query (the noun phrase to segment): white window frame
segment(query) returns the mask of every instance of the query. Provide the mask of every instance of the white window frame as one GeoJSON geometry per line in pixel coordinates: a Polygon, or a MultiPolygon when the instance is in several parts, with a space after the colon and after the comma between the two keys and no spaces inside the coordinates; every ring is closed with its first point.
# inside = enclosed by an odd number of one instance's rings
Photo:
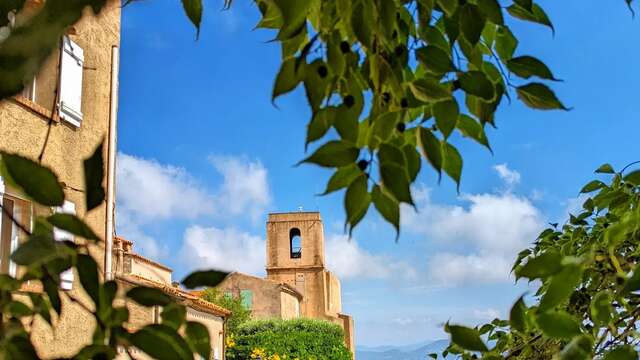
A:
{"type": "MultiPolygon", "coordinates": [[[[70,290],[73,288],[73,284],[75,277],[72,268],[60,273],[60,288],[63,290],[70,290]]],[[[54,227],[53,231],[54,239],[57,241],[63,241],[67,240],[70,241],[75,242],[75,238],[74,235],[68,232],[54,227]]],[[[62,206],[54,208],[54,213],[63,213],[76,215],[75,203],[65,200],[62,206]]]]}
{"type": "Polygon", "coordinates": [[[59,95],[58,109],[60,118],[73,125],[79,127],[83,119],[82,106],[82,100],[84,57],[84,51],[80,46],[71,40],[68,36],[64,36],[61,49],[60,78],[58,91],[59,95]]]}
{"type": "MultiPolygon", "coordinates": [[[[21,223],[31,231],[33,219],[33,210],[32,205],[30,201],[20,196],[13,194],[7,194],[5,184],[3,180],[2,176],[0,176],[0,202],[3,201],[4,196],[7,195],[11,198],[18,200],[18,204],[23,203],[28,207],[29,219],[29,223],[21,223]]],[[[18,234],[11,239],[10,252],[11,254],[18,248],[19,242],[19,234],[21,230],[15,223],[12,226],[12,233],[18,234]]],[[[10,260],[8,274],[13,277],[16,277],[17,273],[17,264],[10,260]]],[[[0,212],[0,230],[2,227],[2,222],[3,216],[2,212],[0,212]]],[[[21,216],[15,220],[22,221],[21,216]]]]}

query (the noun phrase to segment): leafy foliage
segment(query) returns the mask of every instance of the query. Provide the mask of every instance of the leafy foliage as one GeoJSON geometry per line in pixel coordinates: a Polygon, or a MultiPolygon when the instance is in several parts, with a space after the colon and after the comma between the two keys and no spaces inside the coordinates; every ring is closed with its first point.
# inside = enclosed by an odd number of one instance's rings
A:
{"type": "Polygon", "coordinates": [[[226,324],[227,334],[230,335],[236,334],[239,327],[243,324],[251,319],[251,311],[244,306],[241,297],[227,296],[221,293],[218,289],[212,288],[207,288],[204,292],[202,296],[203,299],[220,306],[231,311],[231,315],[226,324]]]}
{"type": "Polygon", "coordinates": [[[278,358],[295,359],[315,359],[352,360],[352,354],[344,344],[343,332],[339,325],[320,320],[304,319],[295,319],[291,320],[256,320],[247,322],[240,326],[234,336],[234,342],[227,350],[227,358],[231,360],[256,358],[256,353],[264,359],[273,359],[276,354],[278,358]]]}
{"type": "Polygon", "coordinates": [[[597,186],[586,185],[581,192],[592,194],[584,202],[581,210],[559,229],[554,227],[543,230],[532,247],[521,252],[513,267],[516,278],[540,282],[541,286],[533,297],[533,304],[527,306],[521,296],[511,308],[509,320],[495,320],[476,329],[448,326],[452,343],[445,353],[458,354],[464,359],[472,358],[474,352],[483,352],[483,358],[502,357],[518,359],[585,359],[597,358],[610,359],[637,359],[640,336],[637,330],[640,317],[640,270],[640,186],[632,173],[614,172],[612,165],[605,164],[595,171],[612,179],[608,182],[596,180],[597,186]],[[484,342],[479,335],[494,346],[483,349],[484,342]]]}

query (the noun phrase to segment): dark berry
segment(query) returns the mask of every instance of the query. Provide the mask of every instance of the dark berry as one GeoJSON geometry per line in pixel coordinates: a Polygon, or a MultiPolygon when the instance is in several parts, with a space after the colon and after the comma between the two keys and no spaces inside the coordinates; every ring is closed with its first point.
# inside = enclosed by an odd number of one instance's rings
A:
{"type": "Polygon", "coordinates": [[[616,282],[618,285],[622,285],[625,281],[625,279],[623,277],[619,276],[616,277],[616,282]]]}
{"type": "Polygon", "coordinates": [[[318,75],[322,78],[325,78],[328,74],[328,70],[326,66],[322,65],[318,67],[317,71],[318,75]]]}
{"type": "Polygon", "coordinates": [[[404,51],[404,46],[402,45],[398,45],[394,50],[395,55],[399,57],[403,55],[404,51]]]}
{"type": "Polygon", "coordinates": [[[352,95],[348,95],[344,97],[343,102],[348,108],[350,108],[354,105],[355,101],[353,96],[352,95]]]}
{"type": "Polygon", "coordinates": [[[454,80],[453,83],[453,89],[456,90],[461,88],[461,84],[459,80],[454,80]]]}
{"type": "Polygon", "coordinates": [[[402,133],[405,131],[406,127],[405,123],[401,122],[396,125],[397,132],[398,130],[401,134],[402,133]]]}
{"type": "Polygon", "coordinates": [[[386,104],[387,103],[391,100],[391,96],[388,92],[384,92],[382,95],[383,100],[386,104]]]}
{"type": "Polygon", "coordinates": [[[349,53],[351,51],[351,47],[349,43],[346,41],[342,41],[340,44],[340,48],[343,54],[349,53]]]}
{"type": "Polygon", "coordinates": [[[369,163],[368,161],[363,159],[363,160],[358,161],[357,165],[359,169],[363,171],[367,168],[369,163]]]}
{"type": "Polygon", "coordinates": [[[396,39],[398,35],[398,33],[395,29],[392,34],[392,39],[396,39]]]}
{"type": "Polygon", "coordinates": [[[403,108],[407,108],[408,106],[408,102],[406,98],[402,98],[401,101],[401,107],[403,108]]]}

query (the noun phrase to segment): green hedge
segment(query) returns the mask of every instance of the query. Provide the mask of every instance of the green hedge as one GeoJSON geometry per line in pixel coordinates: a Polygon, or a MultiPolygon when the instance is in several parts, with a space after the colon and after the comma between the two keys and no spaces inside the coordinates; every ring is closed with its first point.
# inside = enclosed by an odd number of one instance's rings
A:
{"type": "Polygon", "coordinates": [[[227,349],[227,358],[235,360],[257,358],[258,353],[263,360],[295,359],[306,360],[352,360],[352,353],[345,347],[343,331],[340,326],[326,321],[307,319],[275,320],[255,320],[244,323],[238,329],[227,349]]]}

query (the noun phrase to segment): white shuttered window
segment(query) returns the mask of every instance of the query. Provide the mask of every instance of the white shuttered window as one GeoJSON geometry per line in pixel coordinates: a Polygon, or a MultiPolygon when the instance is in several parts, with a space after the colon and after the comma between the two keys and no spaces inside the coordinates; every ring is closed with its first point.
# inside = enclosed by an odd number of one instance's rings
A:
{"type": "MultiPolygon", "coordinates": [[[[65,271],[60,274],[60,287],[64,290],[71,290],[73,285],[74,278],[74,274],[72,269],[70,269],[65,271]]],[[[59,241],[69,240],[70,241],[74,241],[74,235],[66,231],[54,227],[54,238],[59,241]]],[[[73,202],[65,201],[62,207],[56,207],[55,210],[56,213],[76,214],[75,205],[73,202]]]]}
{"type": "Polygon", "coordinates": [[[66,36],[63,39],[60,80],[59,111],[60,117],[66,121],[76,126],[80,126],[83,116],[81,109],[82,97],[82,87],[84,58],[83,49],[66,36]]]}

